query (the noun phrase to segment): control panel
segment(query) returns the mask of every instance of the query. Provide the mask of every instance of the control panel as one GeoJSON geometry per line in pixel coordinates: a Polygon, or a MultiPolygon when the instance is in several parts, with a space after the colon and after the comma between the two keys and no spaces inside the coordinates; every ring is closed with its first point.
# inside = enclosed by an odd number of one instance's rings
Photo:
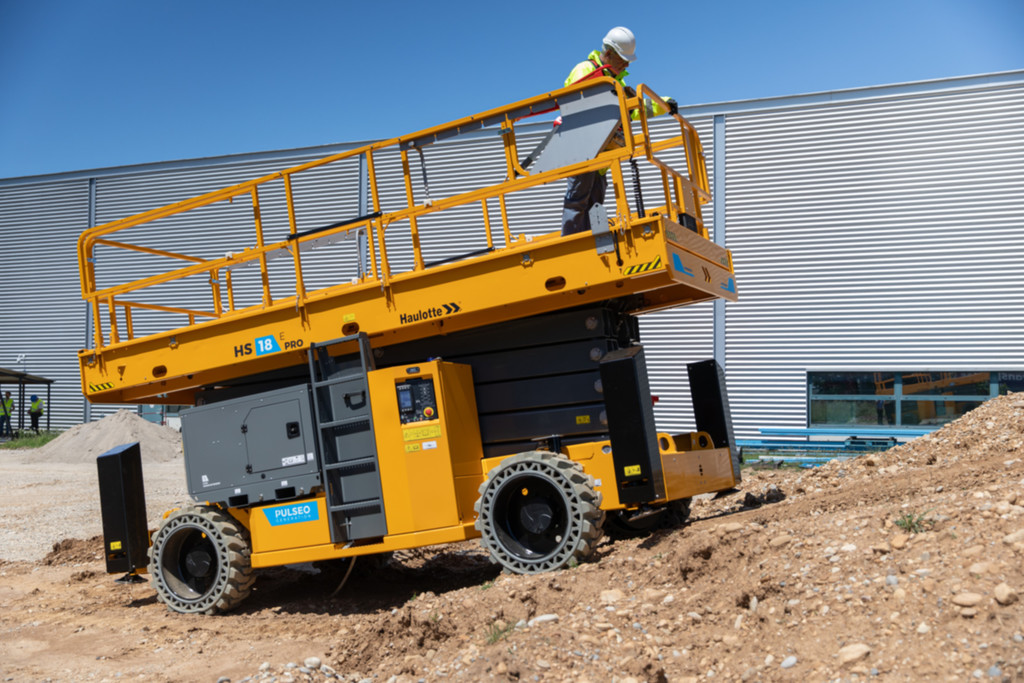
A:
{"type": "Polygon", "coordinates": [[[401,424],[439,419],[434,383],[431,378],[415,377],[400,382],[396,384],[397,399],[401,424]]]}

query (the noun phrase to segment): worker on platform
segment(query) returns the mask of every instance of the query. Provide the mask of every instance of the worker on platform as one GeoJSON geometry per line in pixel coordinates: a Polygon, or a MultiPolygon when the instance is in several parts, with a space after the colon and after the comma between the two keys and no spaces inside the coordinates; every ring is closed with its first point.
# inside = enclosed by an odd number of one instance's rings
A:
{"type": "Polygon", "coordinates": [[[7,391],[0,403],[0,437],[6,436],[13,437],[12,422],[11,418],[13,414],[14,402],[10,391],[7,391]]]}
{"type": "Polygon", "coordinates": [[[44,413],[45,402],[36,395],[32,395],[30,398],[31,404],[30,402],[29,414],[31,421],[31,427],[37,435],[40,433],[39,425],[40,419],[44,413]]]}
{"type": "MultiPolygon", "coordinates": [[[[566,87],[591,78],[610,77],[625,85],[626,67],[636,59],[634,34],[626,27],[619,26],[611,29],[604,37],[601,51],[593,50],[586,60],[576,65],[565,80],[566,87]]],[[[562,236],[590,230],[589,210],[594,204],[603,204],[607,185],[606,168],[569,178],[563,206],[562,236]]],[[[665,112],[660,106],[648,101],[648,116],[656,116],[665,112]]],[[[669,97],[670,113],[675,114],[679,111],[675,102],[669,97]]],[[[636,94],[626,86],[628,97],[636,94]]],[[[638,112],[632,112],[634,120],[639,117],[638,112]]]]}

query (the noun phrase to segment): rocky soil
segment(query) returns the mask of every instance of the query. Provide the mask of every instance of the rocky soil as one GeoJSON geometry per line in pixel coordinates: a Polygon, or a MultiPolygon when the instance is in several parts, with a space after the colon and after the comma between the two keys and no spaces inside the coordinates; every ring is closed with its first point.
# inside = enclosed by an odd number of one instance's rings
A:
{"type": "MultiPolygon", "coordinates": [[[[263,571],[251,598],[236,612],[211,618],[168,613],[147,584],[117,584],[104,571],[94,463],[82,461],[71,440],[41,457],[41,452],[0,453],[5,494],[0,503],[0,679],[11,681],[390,681],[489,680],[510,681],[1024,681],[1024,460],[1024,393],[996,398],[944,428],[889,451],[808,470],[746,470],[740,493],[695,503],[689,524],[636,539],[602,542],[592,560],[575,568],[536,576],[501,575],[473,543],[399,553],[382,567],[355,573],[341,590],[308,566],[263,571]]],[[[151,522],[185,496],[181,461],[143,445],[151,522]]]]}

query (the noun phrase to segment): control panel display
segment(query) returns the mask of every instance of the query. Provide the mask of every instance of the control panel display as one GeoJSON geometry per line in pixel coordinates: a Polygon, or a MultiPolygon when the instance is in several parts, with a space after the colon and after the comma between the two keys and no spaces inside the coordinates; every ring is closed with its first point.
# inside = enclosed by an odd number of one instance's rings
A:
{"type": "Polygon", "coordinates": [[[425,378],[411,378],[396,384],[396,392],[401,424],[438,419],[438,410],[433,379],[425,378]]]}

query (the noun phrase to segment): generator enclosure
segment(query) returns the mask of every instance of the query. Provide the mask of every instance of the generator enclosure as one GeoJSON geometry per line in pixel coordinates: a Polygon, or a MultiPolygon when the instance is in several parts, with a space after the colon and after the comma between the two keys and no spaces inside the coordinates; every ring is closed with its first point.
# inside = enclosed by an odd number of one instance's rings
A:
{"type": "Polygon", "coordinates": [[[302,385],[196,407],[182,412],[182,434],[188,491],[195,500],[224,504],[230,507],[244,507],[257,503],[292,499],[307,494],[321,483],[309,386],[302,385]]]}

